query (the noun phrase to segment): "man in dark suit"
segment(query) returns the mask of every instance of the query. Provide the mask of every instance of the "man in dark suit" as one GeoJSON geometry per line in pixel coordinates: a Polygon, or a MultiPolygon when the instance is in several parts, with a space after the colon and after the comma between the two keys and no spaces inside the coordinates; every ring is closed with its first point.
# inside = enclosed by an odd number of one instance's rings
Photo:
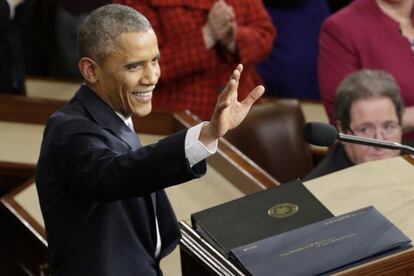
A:
{"type": "Polygon", "coordinates": [[[18,94],[25,95],[25,87],[24,78],[25,76],[24,69],[23,50],[19,34],[14,22],[15,8],[21,4],[24,0],[0,0],[0,61],[0,94],[18,94]]]}
{"type": "Polygon", "coordinates": [[[155,144],[142,147],[136,134],[130,127],[131,115],[144,116],[150,113],[152,94],[160,76],[159,60],[160,56],[156,36],[148,20],[133,9],[120,5],[107,5],[93,11],[85,20],[79,29],[80,70],[86,82],[66,106],[51,116],[46,126],[36,173],[36,183],[46,228],[52,267],[54,275],[162,275],[159,266],[160,259],[172,251],[176,245],[179,237],[179,231],[175,217],[163,189],[203,175],[206,170],[205,158],[216,151],[217,139],[236,126],[244,119],[251,106],[265,92],[262,86],[257,87],[241,102],[237,102],[237,91],[242,65],[237,67],[223,92],[218,97],[215,112],[210,121],[163,139],[155,144]]]}

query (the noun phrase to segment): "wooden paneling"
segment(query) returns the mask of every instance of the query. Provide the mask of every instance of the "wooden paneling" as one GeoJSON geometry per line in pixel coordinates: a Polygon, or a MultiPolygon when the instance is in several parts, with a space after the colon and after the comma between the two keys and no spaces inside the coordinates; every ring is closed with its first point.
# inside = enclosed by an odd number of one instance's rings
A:
{"type": "Polygon", "coordinates": [[[8,162],[0,161],[0,196],[1,196],[15,188],[22,183],[34,175],[35,169],[35,165],[31,164],[24,164],[8,162]]]}
{"type": "Polygon", "coordinates": [[[0,256],[6,252],[7,258],[0,259],[0,272],[4,270],[4,275],[14,276],[21,275],[37,275],[42,276],[41,271],[45,271],[44,266],[47,266],[47,246],[44,228],[31,217],[28,212],[24,209],[15,201],[15,197],[19,192],[23,190],[33,183],[33,177],[28,180],[0,199],[0,215],[1,219],[0,224],[1,232],[0,241],[3,245],[1,248],[0,256]]]}
{"type": "Polygon", "coordinates": [[[37,98],[32,98],[21,96],[16,96],[0,95],[0,121],[8,121],[26,123],[41,124],[45,124],[49,116],[65,104],[65,101],[43,99],[37,98]]]}

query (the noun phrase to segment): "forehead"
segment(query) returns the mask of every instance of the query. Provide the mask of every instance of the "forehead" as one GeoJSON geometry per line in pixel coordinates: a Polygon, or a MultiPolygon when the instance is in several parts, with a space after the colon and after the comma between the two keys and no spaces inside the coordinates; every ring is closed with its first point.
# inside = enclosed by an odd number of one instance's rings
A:
{"type": "Polygon", "coordinates": [[[391,99],[384,97],[379,98],[361,99],[353,102],[351,106],[350,113],[351,124],[370,123],[378,123],[386,121],[393,120],[398,121],[398,119],[394,105],[391,99]]]}
{"type": "Polygon", "coordinates": [[[128,59],[135,59],[139,58],[140,60],[153,59],[159,52],[157,39],[154,31],[151,29],[144,32],[134,32],[122,33],[116,40],[114,44],[115,48],[112,53],[128,59]]]}

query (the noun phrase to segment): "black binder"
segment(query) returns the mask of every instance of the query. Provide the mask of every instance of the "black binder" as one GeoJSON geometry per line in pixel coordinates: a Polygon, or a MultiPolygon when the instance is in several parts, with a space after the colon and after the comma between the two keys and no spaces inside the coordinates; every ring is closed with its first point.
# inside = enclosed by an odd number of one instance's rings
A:
{"type": "Polygon", "coordinates": [[[224,255],[228,256],[231,249],[245,245],[266,238],[306,225],[325,219],[333,217],[333,215],[303,184],[300,180],[293,180],[279,186],[255,193],[199,212],[192,214],[191,218],[194,229],[224,255]]]}

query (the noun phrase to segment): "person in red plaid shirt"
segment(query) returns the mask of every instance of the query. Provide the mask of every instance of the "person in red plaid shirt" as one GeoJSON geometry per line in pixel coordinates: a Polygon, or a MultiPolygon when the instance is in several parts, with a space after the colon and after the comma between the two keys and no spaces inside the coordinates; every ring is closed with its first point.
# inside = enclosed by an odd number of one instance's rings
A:
{"type": "Polygon", "coordinates": [[[116,0],[115,2],[130,6],[142,13],[148,18],[157,34],[161,56],[160,65],[162,69],[162,75],[156,90],[157,96],[152,100],[155,108],[166,108],[172,111],[186,109],[190,110],[202,119],[209,119],[213,112],[217,97],[228,81],[228,76],[240,62],[245,68],[240,83],[239,98],[244,99],[247,95],[261,80],[256,71],[254,66],[262,60],[270,53],[275,36],[275,29],[270,18],[265,9],[261,0],[149,0],[116,0]]]}

